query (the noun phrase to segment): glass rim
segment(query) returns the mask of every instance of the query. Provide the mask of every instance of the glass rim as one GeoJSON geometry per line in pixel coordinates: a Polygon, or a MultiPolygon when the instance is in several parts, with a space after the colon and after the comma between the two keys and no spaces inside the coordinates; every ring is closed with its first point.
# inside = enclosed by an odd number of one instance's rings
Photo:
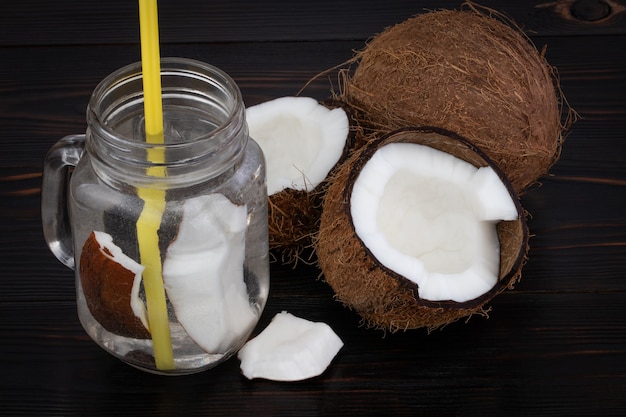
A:
{"type": "MultiPolygon", "coordinates": [[[[240,115],[240,107],[243,107],[243,100],[241,92],[238,86],[231,76],[216,66],[194,59],[178,57],[161,57],[161,76],[170,76],[178,74],[195,74],[201,76],[196,78],[212,79],[226,92],[231,94],[234,104],[233,108],[228,113],[226,118],[213,130],[197,138],[192,142],[213,137],[219,134],[233,124],[240,115]]],[[[96,111],[98,107],[98,100],[103,97],[108,90],[117,85],[142,79],[142,63],[138,61],[124,66],[112,72],[100,81],[92,92],[88,105],[87,112],[88,121],[91,114],[98,124],[98,129],[103,131],[117,142],[125,143],[133,147],[149,149],[154,148],[171,149],[187,145],[182,143],[166,143],[156,144],[143,141],[134,141],[120,135],[103,121],[100,113],[96,111]]],[[[143,103],[143,90],[136,91],[138,97],[143,103]]]]}

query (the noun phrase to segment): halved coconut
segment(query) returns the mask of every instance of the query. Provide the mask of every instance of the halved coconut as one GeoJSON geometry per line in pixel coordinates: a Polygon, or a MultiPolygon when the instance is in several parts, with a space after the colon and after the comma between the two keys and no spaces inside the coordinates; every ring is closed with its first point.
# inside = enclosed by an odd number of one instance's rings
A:
{"type": "Polygon", "coordinates": [[[350,126],[348,114],[339,102],[320,103],[311,97],[283,97],[249,107],[245,112],[251,136],[260,146],[266,158],[267,174],[269,225],[269,240],[270,248],[284,250],[286,261],[294,260],[304,247],[311,246],[311,236],[316,232],[321,211],[321,197],[324,181],[335,166],[344,159],[351,144],[350,137],[350,126]]]}
{"type": "Polygon", "coordinates": [[[139,295],[144,267],[122,252],[121,248],[114,244],[112,236],[104,232],[94,231],[89,236],[82,248],[79,270],[81,286],[85,297],[88,308],[92,315],[106,330],[121,336],[137,338],[149,338],[148,323],[145,304],[139,295]]]}
{"type": "Polygon", "coordinates": [[[326,370],[336,355],[343,346],[343,342],[327,324],[322,322],[313,322],[293,315],[284,311],[275,315],[267,327],[257,336],[246,343],[237,355],[241,362],[240,368],[242,372],[248,379],[261,378],[280,381],[298,381],[318,376],[326,370]]]}
{"type": "Polygon", "coordinates": [[[469,142],[448,131],[431,128],[406,128],[372,142],[348,159],[337,171],[326,193],[316,247],[319,263],[326,280],[334,290],[338,299],[358,312],[368,324],[393,331],[420,327],[435,328],[475,313],[484,313],[483,305],[495,295],[514,284],[520,277],[527,249],[528,236],[523,209],[509,182],[489,159],[469,142]]]}

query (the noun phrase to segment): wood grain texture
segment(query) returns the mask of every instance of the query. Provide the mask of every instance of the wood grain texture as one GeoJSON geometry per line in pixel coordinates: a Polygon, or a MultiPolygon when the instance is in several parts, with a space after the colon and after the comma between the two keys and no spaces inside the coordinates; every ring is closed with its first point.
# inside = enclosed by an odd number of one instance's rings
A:
{"type": "MultiPolygon", "coordinates": [[[[346,344],[332,365],[321,377],[297,383],[246,380],[240,373],[236,357],[208,372],[176,379],[143,374],[109,356],[87,337],[76,317],[74,275],[49,253],[41,232],[39,198],[43,157],[56,139],[85,130],[85,109],[94,86],[111,71],[139,59],[136,3],[131,1],[26,0],[0,3],[0,266],[0,416],[175,415],[347,416],[351,415],[560,416],[624,416],[626,407],[626,132],[626,1],[606,0],[611,12],[605,19],[582,21],[571,14],[575,0],[506,2],[490,0],[481,4],[506,12],[519,22],[559,72],[562,90],[580,117],[567,138],[560,160],[538,186],[521,197],[530,215],[531,248],[520,284],[490,302],[489,318],[475,317],[429,334],[424,331],[386,334],[361,326],[358,316],[338,303],[316,267],[301,264],[295,269],[274,262],[270,298],[257,332],[280,310],[330,324],[346,344]]],[[[316,2],[161,0],[162,54],[200,59],[222,68],[238,82],[247,105],[298,92],[312,77],[349,59],[375,33],[422,10],[460,5],[451,1],[320,1],[316,2]]],[[[333,72],[314,80],[302,94],[325,99],[336,85],[333,72]]]]}
{"type": "MultiPolygon", "coordinates": [[[[288,0],[261,2],[250,0],[237,0],[214,2],[199,0],[159,0],[159,15],[161,38],[162,43],[200,43],[333,40],[365,39],[389,26],[418,13],[443,8],[460,8],[462,1],[440,0],[414,1],[410,0],[368,1],[342,0],[319,0],[315,2],[295,2],[288,0]]],[[[50,2],[38,0],[25,0],[20,2],[6,1],[0,5],[0,40],[2,45],[30,46],[34,45],[107,44],[137,43],[138,35],[137,21],[138,7],[136,1],[112,0],[105,2],[88,2],[77,0],[50,2]]],[[[512,2],[504,5],[498,0],[486,0],[475,3],[505,13],[533,33],[555,35],[575,35],[581,31],[602,34],[624,33],[625,14],[623,0],[607,0],[612,6],[610,15],[603,19],[591,22],[581,20],[572,14],[571,9],[576,0],[545,1],[527,0],[512,2]]]]}

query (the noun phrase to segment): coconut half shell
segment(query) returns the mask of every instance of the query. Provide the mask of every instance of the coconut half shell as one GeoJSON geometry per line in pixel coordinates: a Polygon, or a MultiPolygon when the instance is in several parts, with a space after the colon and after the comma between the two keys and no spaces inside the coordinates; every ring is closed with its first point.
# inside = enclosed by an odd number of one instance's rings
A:
{"type": "Polygon", "coordinates": [[[338,300],[358,313],[368,325],[392,331],[424,327],[430,329],[438,328],[461,318],[477,314],[485,314],[484,305],[496,295],[513,286],[520,278],[528,247],[528,232],[524,211],[514,190],[504,175],[486,155],[465,139],[451,132],[436,128],[407,128],[392,132],[388,135],[371,142],[354,154],[338,169],[329,186],[324,201],[320,228],[316,243],[318,262],[325,279],[333,289],[338,300]],[[492,289],[478,297],[464,302],[424,300],[419,297],[417,285],[403,276],[386,267],[377,259],[356,234],[349,203],[353,185],[363,167],[379,148],[390,143],[413,143],[423,145],[445,152],[470,163],[476,167],[491,167],[498,175],[508,190],[519,214],[516,220],[499,222],[496,227],[500,248],[500,261],[497,282],[492,289]]]}
{"type": "MultiPolygon", "coordinates": [[[[278,145],[270,142],[283,138],[290,141],[300,141],[300,145],[304,150],[307,146],[303,138],[312,135],[313,130],[333,131],[333,126],[323,126],[330,123],[324,120],[329,113],[326,109],[345,113],[345,122],[334,116],[331,124],[336,124],[337,136],[331,139],[341,147],[341,152],[332,154],[336,160],[323,162],[329,167],[326,176],[330,175],[337,166],[346,159],[355,142],[355,129],[350,108],[338,100],[327,100],[320,103],[309,97],[282,97],[250,108],[247,114],[251,137],[258,142],[266,156],[268,177],[268,215],[269,245],[271,249],[281,253],[283,263],[296,263],[301,257],[304,250],[312,246],[312,238],[318,230],[326,179],[311,181],[304,169],[298,167],[298,162],[288,161],[278,145]],[[276,188],[272,172],[281,170],[284,174],[285,169],[277,169],[270,165],[286,163],[291,168],[295,168],[297,178],[281,179],[283,186],[280,190],[276,188]],[[304,118],[302,123],[292,123],[292,127],[288,129],[291,119],[304,118]],[[295,109],[301,105],[305,110],[295,109]],[[303,184],[291,185],[290,182],[303,184]],[[276,120],[272,126],[272,119],[276,120]]],[[[286,143],[285,147],[294,145],[286,143]]]]}

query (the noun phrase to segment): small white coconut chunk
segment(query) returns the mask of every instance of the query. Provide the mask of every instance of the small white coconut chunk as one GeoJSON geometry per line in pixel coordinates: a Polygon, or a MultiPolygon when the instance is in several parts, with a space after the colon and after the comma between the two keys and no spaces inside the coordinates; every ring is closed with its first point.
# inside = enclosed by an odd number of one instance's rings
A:
{"type": "Polygon", "coordinates": [[[272,195],[286,188],[298,190],[311,190],[323,181],[342,155],[348,137],[349,123],[346,112],[342,108],[329,109],[311,97],[282,97],[247,108],[246,115],[250,136],[259,144],[266,158],[268,195],[272,195]]]}
{"type": "Polygon", "coordinates": [[[100,246],[102,254],[120,265],[135,275],[131,291],[130,304],[132,310],[135,316],[138,317],[146,329],[149,329],[146,305],[139,295],[141,287],[143,271],[146,270],[144,266],[138,263],[124,253],[121,248],[113,243],[113,237],[107,233],[99,231],[94,231],[95,238],[100,246]]]}
{"type": "Polygon", "coordinates": [[[499,244],[496,227],[497,221],[518,219],[517,208],[507,189],[495,171],[489,167],[478,168],[465,161],[427,146],[408,143],[392,143],[379,148],[362,169],[353,186],[350,202],[351,215],[356,234],[380,263],[417,284],[420,298],[433,301],[451,300],[458,302],[469,301],[489,291],[497,282],[499,270],[499,244]]]}
{"type": "Polygon", "coordinates": [[[246,343],[238,353],[241,363],[240,367],[243,374],[249,379],[260,378],[278,381],[298,381],[318,376],[326,370],[336,355],[343,346],[343,342],[327,324],[322,322],[314,322],[297,317],[284,311],[275,315],[269,325],[258,335],[246,343]]]}
{"type": "Polygon", "coordinates": [[[183,206],[183,214],[176,239],[167,249],[163,267],[164,286],[168,297],[174,309],[176,317],[187,333],[196,343],[209,353],[225,353],[230,347],[231,342],[249,332],[256,322],[257,313],[250,303],[243,272],[247,213],[246,207],[233,204],[229,199],[221,194],[212,194],[186,200],[183,206]]]}

